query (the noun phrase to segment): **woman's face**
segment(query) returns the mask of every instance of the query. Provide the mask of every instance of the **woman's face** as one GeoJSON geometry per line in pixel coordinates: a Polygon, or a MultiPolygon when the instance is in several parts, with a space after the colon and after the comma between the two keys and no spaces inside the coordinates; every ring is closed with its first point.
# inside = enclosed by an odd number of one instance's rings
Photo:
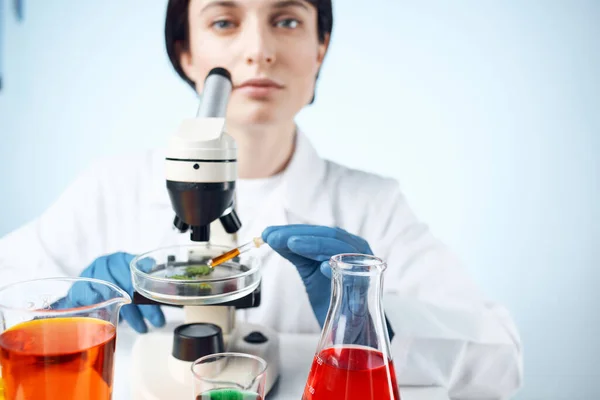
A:
{"type": "Polygon", "coordinates": [[[313,95],[316,76],[321,65],[327,48],[328,38],[325,43],[319,43],[317,27],[317,12],[314,6],[303,0],[191,0],[189,7],[189,51],[182,53],[181,63],[185,72],[196,84],[196,90],[201,93],[205,77],[213,67],[224,67],[231,72],[234,89],[231,96],[228,111],[228,123],[243,126],[265,125],[291,121],[304,105],[310,102],[313,95]]]}

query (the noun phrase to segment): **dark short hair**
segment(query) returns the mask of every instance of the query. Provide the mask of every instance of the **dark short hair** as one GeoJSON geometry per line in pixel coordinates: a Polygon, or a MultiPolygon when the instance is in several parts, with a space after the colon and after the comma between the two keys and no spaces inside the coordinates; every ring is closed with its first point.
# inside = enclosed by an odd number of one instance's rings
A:
{"type": "MultiPolygon", "coordinates": [[[[180,53],[189,49],[189,35],[188,16],[189,0],[169,0],[167,7],[165,26],[165,34],[166,50],[171,63],[179,76],[193,88],[195,88],[195,83],[186,75],[181,66],[180,61],[180,53]]],[[[333,21],[332,4],[331,0],[305,0],[317,9],[317,24],[319,40],[322,44],[324,42],[327,34],[331,34],[333,25],[333,21]]]]}

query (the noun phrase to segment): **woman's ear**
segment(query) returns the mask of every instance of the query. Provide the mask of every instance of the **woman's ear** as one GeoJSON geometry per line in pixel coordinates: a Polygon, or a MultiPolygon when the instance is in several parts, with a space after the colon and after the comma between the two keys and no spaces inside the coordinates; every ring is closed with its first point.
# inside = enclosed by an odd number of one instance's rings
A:
{"type": "Polygon", "coordinates": [[[330,40],[330,34],[326,33],[324,37],[323,43],[319,43],[317,58],[318,65],[318,69],[320,69],[323,62],[329,46],[330,40]]]}
{"type": "Polygon", "coordinates": [[[193,82],[197,82],[194,71],[193,64],[193,58],[190,50],[183,48],[182,44],[179,41],[176,45],[176,51],[179,56],[179,60],[182,70],[187,77],[193,82]]]}
{"type": "Polygon", "coordinates": [[[319,44],[317,59],[318,64],[317,73],[315,79],[315,91],[313,91],[313,96],[308,104],[313,104],[315,100],[316,92],[315,94],[316,88],[316,82],[318,79],[321,68],[326,54],[329,46],[330,38],[330,34],[326,32],[323,42],[319,44]]]}

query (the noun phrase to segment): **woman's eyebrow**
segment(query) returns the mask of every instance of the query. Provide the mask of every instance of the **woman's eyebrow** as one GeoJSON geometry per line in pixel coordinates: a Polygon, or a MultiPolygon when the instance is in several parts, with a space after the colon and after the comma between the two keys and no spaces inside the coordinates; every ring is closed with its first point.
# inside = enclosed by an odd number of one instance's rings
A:
{"type": "Polygon", "coordinates": [[[290,7],[296,7],[301,8],[308,11],[309,9],[305,1],[297,0],[280,0],[282,1],[278,1],[273,4],[273,8],[278,9],[290,7]]]}
{"type": "Polygon", "coordinates": [[[211,1],[206,4],[200,11],[200,14],[210,8],[217,7],[237,8],[240,6],[237,1],[229,0],[219,0],[215,1],[211,1]]]}

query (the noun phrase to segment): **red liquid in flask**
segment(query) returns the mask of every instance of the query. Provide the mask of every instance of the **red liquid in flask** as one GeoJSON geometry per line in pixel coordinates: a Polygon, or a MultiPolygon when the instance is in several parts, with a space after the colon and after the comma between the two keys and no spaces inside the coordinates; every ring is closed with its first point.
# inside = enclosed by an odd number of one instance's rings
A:
{"type": "Polygon", "coordinates": [[[386,360],[381,352],[370,348],[360,347],[333,347],[321,351],[314,359],[304,392],[302,400],[364,400],[368,399],[379,400],[400,400],[395,373],[392,361],[386,360]]]}

